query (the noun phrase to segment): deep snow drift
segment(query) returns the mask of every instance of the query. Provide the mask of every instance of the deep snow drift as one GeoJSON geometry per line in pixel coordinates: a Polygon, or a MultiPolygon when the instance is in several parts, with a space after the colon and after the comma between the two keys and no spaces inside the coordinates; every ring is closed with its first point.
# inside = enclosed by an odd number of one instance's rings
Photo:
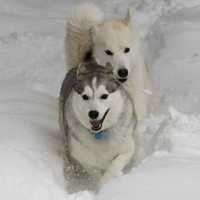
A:
{"type": "Polygon", "coordinates": [[[20,0],[0,0],[0,22],[1,26],[0,33],[0,116],[0,193],[1,199],[8,200],[12,199],[27,200],[62,200],[66,199],[73,200],[90,200],[94,199],[101,200],[119,200],[174,199],[199,199],[200,193],[198,188],[200,184],[200,83],[199,75],[200,71],[200,0],[163,0],[159,1],[147,0],[136,1],[112,0],[102,2],[94,1],[105,10],[107,16],[117,17],[125,15],[126,7],[135,7],[135,21],[146,46],[146,56],[152,67],[154,81],[162,96],[162,115],[156,118],[152,117],[148,118],[137,134],[137,152],[135,160],[135,166],[130,174],[115,179],[106,185],[97,196],[86,191],[71,195],[67,194],[64,188],[64,181],[62,171],[62,156],[63,138],[59,130],[57,119],[57,101],[60,85],[67,69],[64,64],[63,41],[66,19],[71,6],[81,2],[80,0],[73,1],[69,0],[20,0]]]}

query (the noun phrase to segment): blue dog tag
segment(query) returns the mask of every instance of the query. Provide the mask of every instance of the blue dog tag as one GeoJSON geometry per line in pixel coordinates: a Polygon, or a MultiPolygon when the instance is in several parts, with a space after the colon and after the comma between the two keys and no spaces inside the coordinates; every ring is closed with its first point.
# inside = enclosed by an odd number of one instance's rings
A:
{"type": "Polygon", "coordinates": [[[104,137],[103,132],[96,132],[95,134],[95,138],[96,140],[100,140],[104,138],[102,137],[104,137]]]}

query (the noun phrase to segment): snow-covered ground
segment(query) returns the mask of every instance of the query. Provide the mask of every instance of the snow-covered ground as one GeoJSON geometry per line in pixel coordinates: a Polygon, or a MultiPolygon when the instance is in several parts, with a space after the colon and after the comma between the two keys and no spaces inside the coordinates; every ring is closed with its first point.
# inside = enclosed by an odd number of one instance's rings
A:
{"type": "Polygon", "coordinates": [[[0,0],[0,103],[0,193],[1,199],[8,200],[14,199],[19,200],[108,200],[141,200],[152,199],[156,200],[199,199],[200,193],[199,187],[200,183],[200,71],[200,0],[150,0],[126,1],[122,0],[94,1],[105,10],[107,16],[124,16],[127,7],[135,7],[135,21],[145,42],[147,58],[152,65],[154,82],[161,94],[163,111],[161,116],[148,118],[137,134],[137,154],[135,160],[135,166],[129,174],[115,179],[103,187],[97,197],[86,191],[71,195],[65,191],[62,169],[62,158],[63,138],[59,130],[57,119],[57,99],[61,83],[66,71],[63,52],[63,40],[66,20],[71,6],[83,1],[80,0],[0,0]]]}

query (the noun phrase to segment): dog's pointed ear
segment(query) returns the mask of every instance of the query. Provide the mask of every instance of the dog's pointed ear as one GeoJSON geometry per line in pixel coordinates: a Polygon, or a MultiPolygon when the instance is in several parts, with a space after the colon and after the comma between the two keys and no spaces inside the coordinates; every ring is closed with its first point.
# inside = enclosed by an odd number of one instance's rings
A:
{"type": "Polygon", "coordinates": [[[109,73],[112,73],[113,72],[113,68],[111,64],[108,62],[107,62],[105,66],[105,67],[109,73]]]}
{"type": "Polygon", "coordinates": [[[77,69],[76,76],[78,80],[80,76],[80,75],[84,73],[85,73],[86,69],[85,63],[81,63],[81,65],[80,63],[77,69]]]}
{"type": "Polygon", "coordinates": [[[127,12],[127,14],[124,21],[125,21],[126,24],[132,27],[133,19],[133,14],[130,8],[129,8],[127,12]]]}

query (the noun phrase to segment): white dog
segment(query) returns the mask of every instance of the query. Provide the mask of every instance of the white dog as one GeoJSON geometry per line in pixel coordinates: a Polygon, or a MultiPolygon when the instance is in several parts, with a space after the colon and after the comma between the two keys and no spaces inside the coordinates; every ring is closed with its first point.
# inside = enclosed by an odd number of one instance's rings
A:
{"type": "Polygon", "coordinates": [[[63,82],[60,94],[59,105],[60,125],[66,136],[65,145],[65,177],[69,180],[68,185],[68,191],[73,191],[87,189],[95,189],[95,183],[100,186],[110,180],[112,177],[117,176],[122,173],[125,167],[130,164],[130,162],[134,154],[134,133],[136,122],[136,118],[131,100],[121,83],[114,78],[111,65],[104,67],[99,65],[95,62],[88,62],[80,65],[78,69],[71,69],[63,82]],[[93,180],[89,187],[87,183],[83,183],[83,181],[88,179],[93,180]]]}
{"type": "Polygon", "coordinates": [[[67,64],[74,68],[84,61],[93,57],[99,64],[104,66],[109,62],[113,67],[115,76],[122,82],[132,99],[134,103],[137,119],[140,120],[144,118],[148,113],[153,111],[155,107],[155,96],[153,91],[149,72],[144,60],[140,43],[140,40],[134,26],[131,12],[129,10],[125,19],[119,20],[104,20],[103,14],[94,4],[85,4],[75,8],[72,13],[67,24],[67,29],[65,43],[67,64]]]}

